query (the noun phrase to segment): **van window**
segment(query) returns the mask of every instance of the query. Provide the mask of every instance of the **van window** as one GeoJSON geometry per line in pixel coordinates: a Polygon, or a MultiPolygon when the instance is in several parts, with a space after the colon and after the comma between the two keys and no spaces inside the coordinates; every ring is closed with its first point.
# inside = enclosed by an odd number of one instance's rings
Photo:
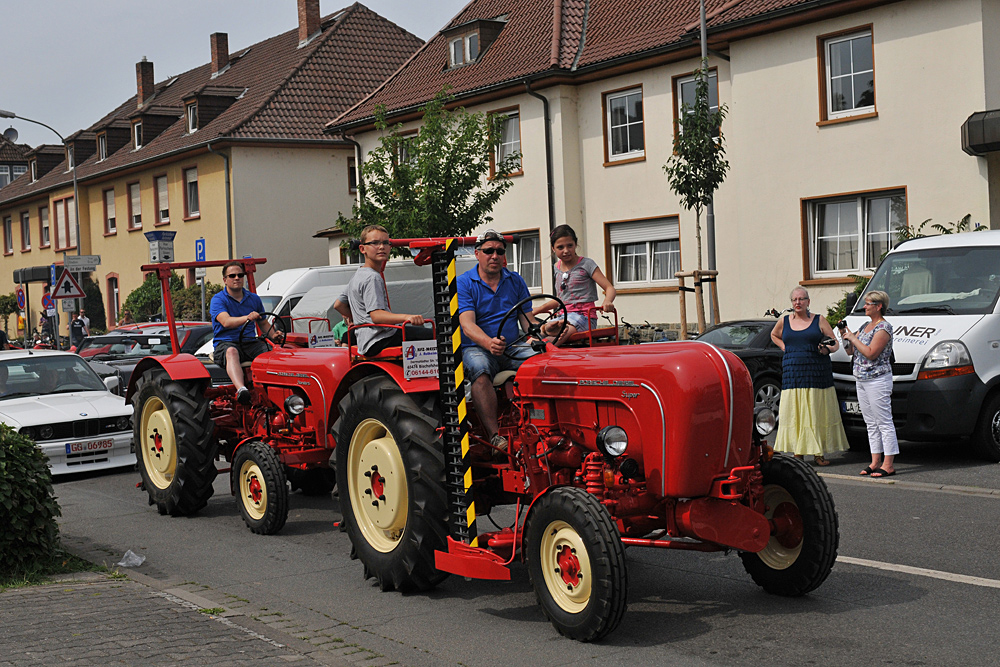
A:
{"type": "MultiPolygon", "coordinates": [[[[887,256],[867,286],[866,291],[881,290],[889,294],[890,304],[889,314],[922,313],[969,314],[984,314],[994,311],[1000,289],[1000,247],[995,246],[927,249],[892,254],[887,256]]],[[[863,313],[863,303],[860,299],[853,313],[863,313]]]]}
{"type": "Polygon", "coordinates": [[[282,296],[273,296],[259,295],[262,302],[265,312],[274,312],[281,300],[282,296]]]}

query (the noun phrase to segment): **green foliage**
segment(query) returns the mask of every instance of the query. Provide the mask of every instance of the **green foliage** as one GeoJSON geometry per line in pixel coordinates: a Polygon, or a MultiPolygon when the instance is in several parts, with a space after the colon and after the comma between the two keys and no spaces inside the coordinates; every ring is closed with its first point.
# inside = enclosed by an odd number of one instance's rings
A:
{"type": "Polygon", "coordinates": [[[62,514],[55,499],[47,458],[32,440],[19,434],[6,424],[0,424],[0,571],[8,577],[33,570],[39,561],[48,562],[58,547],[58,526],[55,518],[62,514]]]}
{"type": "Polygon", "coordinates": [[[401,134],[402,126],[389,127],[386,120],[386,108],[376,107],[376,127],[381,132],[380,145],[370,153],[363,164],[364,196],[353,208],[353,218],[338,215],[337,225],[350,237],[357,238],[364,227],[371,224],[381,224],[396,238],[460,236],[481,225],[492,221],[490,213],[500,198],[512,185],[508,175],[518,166],[520,154],[513,155],[495,166],[494,176],[490,178],[491,157],[499,142],[502,118],[467,112],[462,108],[449,112],[444,106],[453,99],[444,89],[425,105],[422,125],[418,134],[401,134]]]}
{"type": "Polygon", "coordinates": [[[106,325],[107,319],[103,296],[98,283],[91,277],[87,277],[81,281],[81,286],[84,290],[85,296],[83,307],[90,321],[90,329],[91,333],[104,333],[106,330],[106,325]]]}
{"type": "Polygon", "coordinates": [[[730,165],[725,158],[725,146],[721,126],[728,110],[726,106],[721,104],[717,112],[710,112],[708,90],[708,61],[704,58],[699,68],[694,71],[696,90],[696,101],[693,109],[686,104],[682,107],[674,139],[673,153],[663,167],[672,190],[680,199],[683,207],[696,212],[697,268],[702,270],[702,257],[700,215],[702,210],[710,204],[715,191],[724,180],[730,165]]]}
{"type": "MultiPolygon", "coordinates": [[[[123,310],[129,310],[135,322],[149,321],[151,317],[161,311],[161,297],[160,282],[155,274],[149,274],[141,285],[130,293],[123,304],[123,310]]],[[[170,280],[170,286],[172,295],[183,288],[183,280],[173,271],[170,280]]]]}
{"type": "Polygon", "coordinates": [[[8,328],[10,316],[18,312],[16,296],[14,292],[4,295],[0,295],[0,316],[3,320],[4,331],[9,334],[8,328]]]}
{"type": "MultiPolygon", "coordinates": [[[[201,287],[197,283],[192,286],[172,291],[172,300],[175,319],[189,321],[196,321],[201,320],[201,287]]],[[[208,313],[212,297],[223,289],[222,285],[206,282],[206,294],[205,299],[206,317],[209,317],[208,313]]]]}

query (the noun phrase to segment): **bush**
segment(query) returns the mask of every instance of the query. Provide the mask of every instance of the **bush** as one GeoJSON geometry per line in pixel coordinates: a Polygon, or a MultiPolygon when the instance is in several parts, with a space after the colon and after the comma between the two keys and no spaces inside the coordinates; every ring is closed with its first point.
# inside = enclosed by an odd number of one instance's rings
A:
{"type": "Polygon", "coordinates": [[[0,573],[6,576],[16,573],[32,571],[39,562],[49,562],[58,547],[58,526],[55,518],[62,514],[54,495],[47,458],[32,440],[18,433],[7,424],[0,424],[0,573]]]}

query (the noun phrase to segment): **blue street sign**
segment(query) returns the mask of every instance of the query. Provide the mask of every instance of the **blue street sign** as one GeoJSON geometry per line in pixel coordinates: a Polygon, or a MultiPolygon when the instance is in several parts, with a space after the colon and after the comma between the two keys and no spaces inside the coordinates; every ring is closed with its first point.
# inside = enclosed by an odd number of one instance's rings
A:
{"type": "Polygon", "coordinates": [[[43,307],[47,310],[54,309],[55,307],[54,301],[50,293],[47,292],[42,295],[42,303],[43,307]]]}
{"type": "Polygon", "coordinates": [[[170,241],[172,242],[176,234],[176,231],[169,231],[159,230],[155,231],[145,232],[144,235],[148,241],[152,242],[155,241],[170,241]]]}
{"type": "Polygon", "coordinates": [[[50,285],[55,285],[57,279],[56,266],[55,264],[50,264],[50,285]]]}
{"type": "Polygon", "coordinates": [[[206,243],[204,238],[200,238],[195,240],[195,261],[206,261],[206,243]]]}
{"type": "Polygon", "coordinates": [[[16,291],[18,309],[25,310],[26,301],[26,297],[25,293],[23,289],[19,287],[16,291]]]}

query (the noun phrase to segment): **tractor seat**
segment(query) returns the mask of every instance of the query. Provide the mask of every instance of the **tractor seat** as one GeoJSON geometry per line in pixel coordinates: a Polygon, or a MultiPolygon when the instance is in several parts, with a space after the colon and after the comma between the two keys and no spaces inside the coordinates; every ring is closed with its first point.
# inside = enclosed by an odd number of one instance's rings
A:
{"type": "Polygon", "coordinates": [[[613,327],[605,327],[596,329],[580,331],[570,335],[566,340],[564,344],[576,343],[589,341],[591,337],[595,340],[615,337],[617,333],[617,328],[613,327]]]}
{"type": "MultiPolygon", "coordinates": [[[[209,357],[212,362],[221,367],[222,365],[216,360],[214,355],[215,351],[213,350],[209,357]]],[[[241,362],[241,368],[249,368],[252,366],[252,362],[241,362]]]]}
{"type": "Polygon", "coordinates": [[[505,370],[497,374],[493,379],[493,385],[495,388],[499,388],[503,386],[508,380],[513,380],[517,372],[513,370],[505,370]]]}
{"type": "Polygon", "coordinates": [[[397,359],[402,358],[402,346],[388,347],[375,355],[362,355],[356,346],[351,346],[350,349],[351,358],[359,360],[370,360],[393,359],[397,359]]]}

